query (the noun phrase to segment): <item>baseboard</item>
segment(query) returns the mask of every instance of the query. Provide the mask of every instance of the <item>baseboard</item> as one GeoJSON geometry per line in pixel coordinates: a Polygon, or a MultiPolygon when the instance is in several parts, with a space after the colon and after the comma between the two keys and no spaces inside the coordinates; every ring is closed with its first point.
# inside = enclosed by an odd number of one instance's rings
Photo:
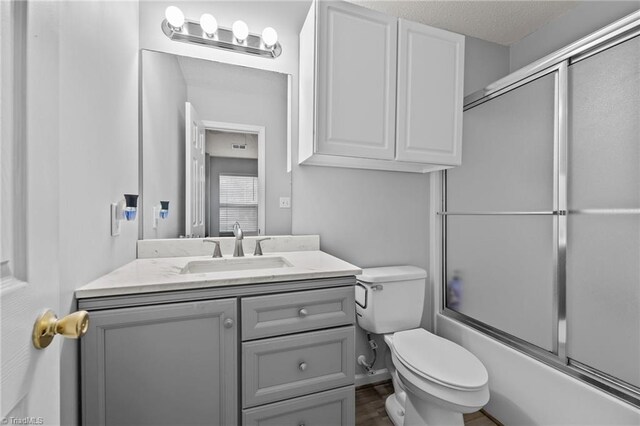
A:
{"type": "Polygon", "coordinates": [[[391,378],[390,374],[386,368],[382,368],[375,371],[375,373],[371,375],[369,374],[355,374],[355,386],[358,387],[385,381],[390,380],[391,378]]]}

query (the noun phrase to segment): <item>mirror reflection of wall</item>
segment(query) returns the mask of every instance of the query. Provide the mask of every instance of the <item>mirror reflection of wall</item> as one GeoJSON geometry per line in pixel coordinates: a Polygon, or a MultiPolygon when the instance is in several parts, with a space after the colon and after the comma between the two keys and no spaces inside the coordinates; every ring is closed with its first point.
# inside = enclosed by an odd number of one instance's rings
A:
{"type": "Polygon", "coordinates": [[[210,236],[232,236],[234,222],[239,222],[245,235],[258,235],[260,227],[259,220],[258,191],[258,135],[249,133],[236,133],[212,130],[207,130],[206,135],[206,151],[208,159],[209,171],[207,178],[207,183],[209,199],[208,226],[210,236]]]}
{"type": "MultiPolygon", "coordinates": [[[[191,228],[193,236],[228,236],[228,221],[240,221],[246,235],[268,234],[291,234],[291,209],[279,209],[279,197],[291,197],[290,176],[287,172],[288,88],[288,75],[158,52],[142,50],[141,149],[141,197],[142,215],[141,238],[176,238],[187,235],[187,213],[203,210],[203,226],[191,228]],[[187,159],[191,153],[185,137],[200,133],[200,129],[193,130],[194,112],[205,134],[201,149],[204,153],[205,183],[202,187],[203,200],[193,196],[199,189],[189,189],[187,159]],[[247,201],[244,193],[250,185],[238,178],[224,177],[224,181],[229,183],[225,201],[221,203],[220,175],[252,177],[256,185],[255,201],[247,201]],[[170,201],[170,212],[166,219],[154,220],[154,208],[161,199],[170,201]],[[258,150],[258,135],[262,131],[263,151],[258,150]],[[184,110],[187,102],[191,105],[189,114],[184,110]],[[192,122],[190,127],[184,122],[189,118],[192,122]]],[[[199,143],[194,139],[193,151],[199,143]]]]}

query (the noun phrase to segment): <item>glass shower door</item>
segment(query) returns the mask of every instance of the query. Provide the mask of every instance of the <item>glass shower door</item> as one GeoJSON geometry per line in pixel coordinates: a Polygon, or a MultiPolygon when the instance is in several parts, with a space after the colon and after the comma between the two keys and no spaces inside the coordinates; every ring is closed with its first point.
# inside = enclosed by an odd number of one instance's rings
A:
{"type": "Polygon", "coordinates": [[[640,388],[640,36],[632,39],[574,64],[569,67],[569,120],[571,124],[569,136],[568,159],[567,278],[567,354],[573,365],[618,379],[640,388]]]}
{"type": "Polygon", "coordinates": [[[554,214],[554,189],[555,115],[558,72],[553,71],[465,111],[463,135],[464,156],[463,165],[447,171],[445,224],[446,238],[446,256],[447,308],[550,352],[555,349],[554,282],[554,224],[557,218],[554,214]]]}

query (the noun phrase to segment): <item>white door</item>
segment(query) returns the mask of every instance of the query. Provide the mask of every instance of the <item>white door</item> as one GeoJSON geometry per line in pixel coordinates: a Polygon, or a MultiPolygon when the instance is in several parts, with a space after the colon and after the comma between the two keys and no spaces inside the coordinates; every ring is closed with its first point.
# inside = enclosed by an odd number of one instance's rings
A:
{"type": "Polygon", "coordinates": [[[0,197],[1,238],[0,324],[0,424],[60,424],[60,336],[47,349],[38,350],[33,346],[31,338],[34,320],[47,309],[58,311],[59,306],[58,259],[58,156],[57,75],[41,72],[52,68],[47,61],[57,60],[57,52],[49,47],[57,44],[57,6],[54,2],[28,6],[26,1],[0,1],[0,75],[1,139],[0,154],[2,179],[0,197]]]}
{"type": "Polygon", "coordinates": [[[185,141],[185,178],[186,186],[185,190],[186,222],[185,236],[205,237],[205,133],[205,128],[197,112],[189,102],[186,102],[185,111],[185,130],[186,134],[185,141]]]}
{"type": "Polygon", "coordinates": [[[318,6],[318,60],[317,95],[318,99],[317,118],[317,152],[323,154],[393,160],[395,144],[396,53],[397,49],[397,18],[345,2],[319,1],[318,6]]]}
{"type": "Polygon", "coordinates": [[[402,161],[436,164],[461,165],[463,96],[464,48],[464,36],[410,21],[399,19],[398,71],[396,159],[402,161]]]}

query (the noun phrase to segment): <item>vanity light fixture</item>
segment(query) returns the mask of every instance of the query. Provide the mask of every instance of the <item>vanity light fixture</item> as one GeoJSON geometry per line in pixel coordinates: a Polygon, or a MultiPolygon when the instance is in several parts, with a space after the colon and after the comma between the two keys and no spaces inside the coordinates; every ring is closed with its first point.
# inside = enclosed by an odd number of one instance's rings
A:
{"type": "Polygon", "coordinates": [[[219,27],[217,20],[214,16],[205,12],[198,21],[186,19],[182,11],[177,6],[169,6],[165,12],[165,18],[161,24],[161,28],[165,35],[171,40],[202,45],[270,58],[277,58],[282,53],[282,49],[276,30],[271,27],[266,27],[260,35],[250,33],[247,24],[241,20],[236,20],[230,28],[219,27]]]}
{"type": "Polygon", "coordinates": [[[232,27],[232,31],[235,38],[238,43],[244,43],[249,35],[249,32],[247,24],[244,21],[238,20],[233,23],[232,27]]]}
{"type": "Polygon", "coordinates": [[[277,43],[278,37],[276,30],[271,27],[267,27],[263,30],[262,35],[262,39],[264,44],[266,48],[271,48],[277,43]]]}
{"type": "Polygon", "coordinates": [[[157,228],[160,219],[166,219],[169,214],[169,201],[160,201],[160,205],[158,205],[153,207],[153,229],[157,228]]]}
{"type": "Polygon", "coordinates": [[[165,17],[169,25],[173,30],[177,31],[181,31],[183,26],[185,22],[185,17],[182,11],[178,7],[174,6],[169,6],[165,11],[165,17]]]}
{"type": "Polygon", "coordinates": [[[218,29],[218,24],[216,19],[212,14],[204,13],[200,18],[200,25],[203,31],[207,37],[212,38],[214,37],[218,29]]]}
{"type": "Polygon", "coordinates": [[[137,210],[138,194],[124,194],[124,198],[117,203],[111,203],[111,235],[116,236],[120,234],[120,225],[122,220],[130,221],[134,221],[137,214],[137,210]]]}

